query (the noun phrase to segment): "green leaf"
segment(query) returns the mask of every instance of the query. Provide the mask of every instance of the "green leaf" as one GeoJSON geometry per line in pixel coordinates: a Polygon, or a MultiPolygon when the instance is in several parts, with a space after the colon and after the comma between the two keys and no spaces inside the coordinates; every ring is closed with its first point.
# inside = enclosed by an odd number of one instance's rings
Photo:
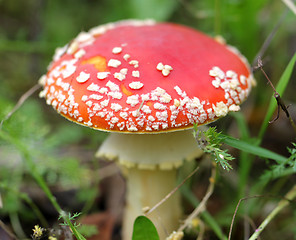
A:
{"type": "Polygon", "coordinates": [[[147,217],[143,216],[138,216],[140,217],[137,217],[134,223],[133,231],[132,240],[159,240],[159,237],[156,229],[153,223],[147,217]]]}
{"type": "Polygon", "coordinates": [[[222,136],[224,137],[222,141],[226,144],[230,146],[249,153],[260,157],[265,158],[271,159],[277,161],[278,163],[282,162],[287,161],[287,158],[271,151],[247,142],[240,140],[224,135],[222,136]]]}
{"type": "MultiPolygon", "coordinates": [[[[276,87],[275,87],[277,92],[278,92],[281,97],[285,90],[287,86],[291,76],[296,60],[296,53],[295,53],[285,70],[280,79],[276,87]]],[[[265,118],[261,126],[261,128],[259,132],[258,137],[260,140],[262,139],[265,132],[269,123],[269,121],[271,118],[277,106],[277,103],[273,96],[272,95],[270,102],[265,118]]]]}

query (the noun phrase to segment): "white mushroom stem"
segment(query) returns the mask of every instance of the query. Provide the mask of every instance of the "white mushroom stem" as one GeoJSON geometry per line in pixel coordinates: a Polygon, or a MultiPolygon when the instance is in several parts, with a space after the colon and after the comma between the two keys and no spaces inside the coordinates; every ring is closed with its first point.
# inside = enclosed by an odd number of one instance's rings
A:
{"type": "MultiPolygon", "coordinates": [[[[202,155],[202,151],[198,147],[191,130],[173,132],[158,134],[127,134],[111,133],[99,149],[97,156],[103,156],[113,160],[117,160],[123,170],[123,174],[127,180],[127,189],[126,206],[123,227],[123,240],[130,240],[132,235],[133,224],[136,217],[143,214],[143,208],[148,207],[152,207],[167,195],[176,185],[176,169],[182,165],[184,160],[189,160],[202,155]]],[[[175,193],[167,201],[148,216],[154,223],[158,231],[161,240],[163,240],[169,235],[171,231],[176,230],[180,220],[182,219],[182,213],[179,194],[175,193]]]]}
{"type": "MultiPolygon", "coordinates": [[[[168,170],[140,170],[136,168],[130,168],[126,170],[127,176],[127,190],[125,214],[123,221],[123,240],[131,239],[132,233],[132,227],[136,217],[143,214],[143,210],[151,208],[156,204],[172,190],[176,185],[176,169],[168,170]]],[[[182,218],[182,211],[180,201],[180,196],[179,192],[177,192],[155,210],[147,216],[153,222],[157,229],[160,239],[164,239],[174,230],[178,229],[179,223],[182,218]]]]}

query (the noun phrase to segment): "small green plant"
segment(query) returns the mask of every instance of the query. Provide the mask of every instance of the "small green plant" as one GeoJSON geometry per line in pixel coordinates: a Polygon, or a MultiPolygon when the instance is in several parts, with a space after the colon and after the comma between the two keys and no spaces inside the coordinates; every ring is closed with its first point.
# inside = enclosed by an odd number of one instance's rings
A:
{"type": "Polygon", "coordinates": [[[279,162],[276,164],[272,164],[270,168],[271,169],[266,170],[262,177],[263,180],[269,180],[274,178],[278,178],[284,176],[290,175],[291,174],[296,173],[296,144],[294,143],[292,143],[293,147],[288,147],[287,149],[290,155],[290,157],[285,159],[284,161],[279,162]]]}
{"type": "Polygon", "coordinates": [[[221,148],[223,141],[224,137],[221,133],[217,132],[215,127],[210,127],[205,131],[197,129],[197,125],[194,125],[194,136],[197,141],[199,147],[206,153],[210,154],[213,158],[216,163],[220,165],[223,169],[228,171],[232,169],[232,168],[229,162],[233,160],[234,158],[232,155],[227,152],[227,149],[223,150],[221,148]]]}
{"type": "MultiPolygon", "coordinates": [[[[68,213],[68,218],[72,223],[73,221],[73,226],[76,228],[80,226],[81,225],[76,223],[77,218],[83,213],[72,213],[74,214],[68,213]]],[[[59,217],[58,220],[63,220],[65,218],[65,214],[67,213],[63,212],[61,212],[59,217]]],[[[60,223],[61,226],[69,226],[69,223],[66,221],[62,222],[64,223],[60,223]]]]}

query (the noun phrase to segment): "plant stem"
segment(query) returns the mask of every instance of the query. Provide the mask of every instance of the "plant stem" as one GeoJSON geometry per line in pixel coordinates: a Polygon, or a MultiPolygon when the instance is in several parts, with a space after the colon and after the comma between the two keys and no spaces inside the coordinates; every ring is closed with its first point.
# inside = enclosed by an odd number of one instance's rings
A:
{"type": "Polygon", "coordinates": [[[46,183],[42,177],[39,173],[34,162],[31,157],[31,155],[29,151],[23,143],[18,140],[19,139],[14,138],[2,130],[0,130],[0,137],[8,142],[9,142],[17,147],[24,156],[24,158],[32,176],[34,177],[36,181],[44,192],[54,207],[57,211],[59,213],[70,228],[77,240],[85,240],[85,239],[77,230],[74,226],[69,218],[62,209],[57,202],[55,197],[52,194],[46,183]]]}
{"type": "MultiPolygon", "coordinates": [[[[289,63],[282,75],[275,88],[276,90],[277,88],[277,93],[282,96],[289,82],[296,60],[296,53],[295,53],[289,63]]],[[[276,101],[274,101],[274,97],[272,96],[270,101],[269,104],[265,118],[262,124],[257,138],[258,138],[261,143],[262,140],[264,135],[267,128],[269,124],[269,120],[270,120],[277,106],[276,101]]]]}
{"type": "MultiPolygon", "coordinates": [[[[204,219],[204,221],[213,231],[220,240],[227,240],[227,237],[223,232],[220,226],[213,217],[207,210],[205,210],[200,214],[202,219],[204,219]]],[[[194,206],[198,206],[200,203],[189,187],[185,185],[184,184],[181,188],[182,195],[194,206]]]]}
{"type": "Polygon", "coordinates": [[[15,231],[18,238],[23,239],[24,239],[26,235],[25,234],[22,228],[19,218],[18,214],[15,212],[13,212],[9,214],[10,219],[13,230],[15,231]]]}
{"type": "Polygon", "coordinates": [[[296,196],[296,185],[294,185],[292,189],[285,195],[284,199],[279,202],[277,206],[266,218],[256,230],[253,234],[249,239],[250,240],[256,240],[261,233],[265,228],[278,213],[289,204],[291,200],[293,200],[296,196]]]}
{"type": "MultiPolygon", "coordinates": [[[[36,204],[32,201],[26,193],[21,193],[18,191],[17,191],[9,186],[5,185],[7,184],[0,183],[0,189],[2,188],[7,191],[12,191],[14,195],[18,196],[20,198],[28,204],[34,212],[40,221],[42,225],[47,227],[48,225],[46,218],[43,215],[36,204]]],[[[1,208],[1,203],[0,206],[1,208]]]]}
{"type": "Polygon", "coordinates": [[[180,231],[184,231],[186,227],[190,226],[192,222],[192,220],[198,216],[205,208],[206,210],[206,204],[208,200],[212,194],[214,190],[215,181],[216,177],[216,166],[213,166],[211,176],[209,180],[210,183],[206,194],[205,195],[203,199],[200,203],[195,209],[187,218],[181,226],[179,227],[178,232],[180,231]]]}
{"type": "Polygon", "coordinates": [[[221,33],[221,21],[222,23],[221,18],[221,4],[220,0],[215,0],[215,7],[214,12],[215,10],[214,25],[214,31],[216,35],[220,35],[221,33]]]}
{"type": "Polygon", "coordinates": [[[3,120],[1,120],[0,125],[0,129],[1,129],[4,122],[5,121],[9,119],[15,112],[16,111],[19,109],[28,98],[29,97],[38,90],[41,86],[38,84],[35,85],[22,95],[17,103],[11,111],[7,114],[3,120]]]}

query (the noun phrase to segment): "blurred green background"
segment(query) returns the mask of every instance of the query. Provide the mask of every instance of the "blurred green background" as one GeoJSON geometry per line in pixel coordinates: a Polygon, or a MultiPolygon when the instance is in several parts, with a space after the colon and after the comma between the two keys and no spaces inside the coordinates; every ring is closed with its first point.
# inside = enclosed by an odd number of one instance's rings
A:
{"type": "MultiPolygon", "coordinates": [[[[276,25],[280,23],[277,31],[263,56],[264,68],[273,82],[276,83],[296,50],[296,17],[281,1],[253,0],[203,0],[62,0],[0,0],[0,120],[5,118],[23,94],[37,83],[40,76],[45,73],[56,47],[63,46],[79,33],[97,25],[129,18],[143,19],[148,18],[179,23],[198,29],[212,36],[222,35],[230,45],[236,46],[248,59],[252,63],[264,42],[276,25]]],[[[66,199],[63,205],[68,209],[95,211],[102,207],[92,205],[101,191],[98,186],[97,171],[99,167],[93,155],[106,134],[73,124],[59,116],[35,93],[3,124],[2,129],[26,145],[37,168],[55,193],[80,189],[75,198],[66,199]],[[77,206],[77,201],[82,204],[77,206]]],[[[0,139],[0,187],[3,206],[0,210],[0,219],[11,226],[19,237],[29,236],[33,224],[40,222],[45,224],[46,220],[56,219],[56,214],[47,211],[43,220],[33,209],[42,209],[42,205],[35,208],[33,201],[38,188],[32,178],[22,157],[23,153],[12,144],[0,139]]],[[[258,84],[243,107],[243,115],[252,136],[257,134],[266,112],[266,107],[273,93],[260,71],[254,73],[258,84]]],[[[262,144],[275,152],[288,155],[286,148],[296,137],[283,114],[281,118],[269,127],[262,144]]],[[[235,183],[228,177],[216,188],[220,198],[218,206],[224,206],[224,211],[228,211],[227,219],[220,217],[219,224],[227,229],[235,206],[238,195],[232,193],[236,188],[235,183]]],[[[295,94],[296,84],[294,72],[284,96],[285,102],[292,105],[289,109],[295,118],[295,94]]],[[[218,130],[223,130],[232,136],[240,136],[232,116],[218,122],[218,130]]],[[[257,177],[265,170],[266,166],[263,161],[253,167],[253,174],[257,177]]],[[[282,186],[296,178],[288,178],[277,184],[277,194],[279,194],[282,186]]],[[[267,239],[278,239],[284,230],[276,234],[267,233],[267,239]]],[[[296,230],[291,228],[285,236],[295,236],[296,230]]],[[[289,220],[295,220],[296,211],[289,220]]],[[[233,167],[238,168],[239,163],[235,162],[233,167]]],[[[222,179],[227,173],[222,173],[222,179]]],[[[238,172],[233,169],[234,175],[238,172]]]]}

